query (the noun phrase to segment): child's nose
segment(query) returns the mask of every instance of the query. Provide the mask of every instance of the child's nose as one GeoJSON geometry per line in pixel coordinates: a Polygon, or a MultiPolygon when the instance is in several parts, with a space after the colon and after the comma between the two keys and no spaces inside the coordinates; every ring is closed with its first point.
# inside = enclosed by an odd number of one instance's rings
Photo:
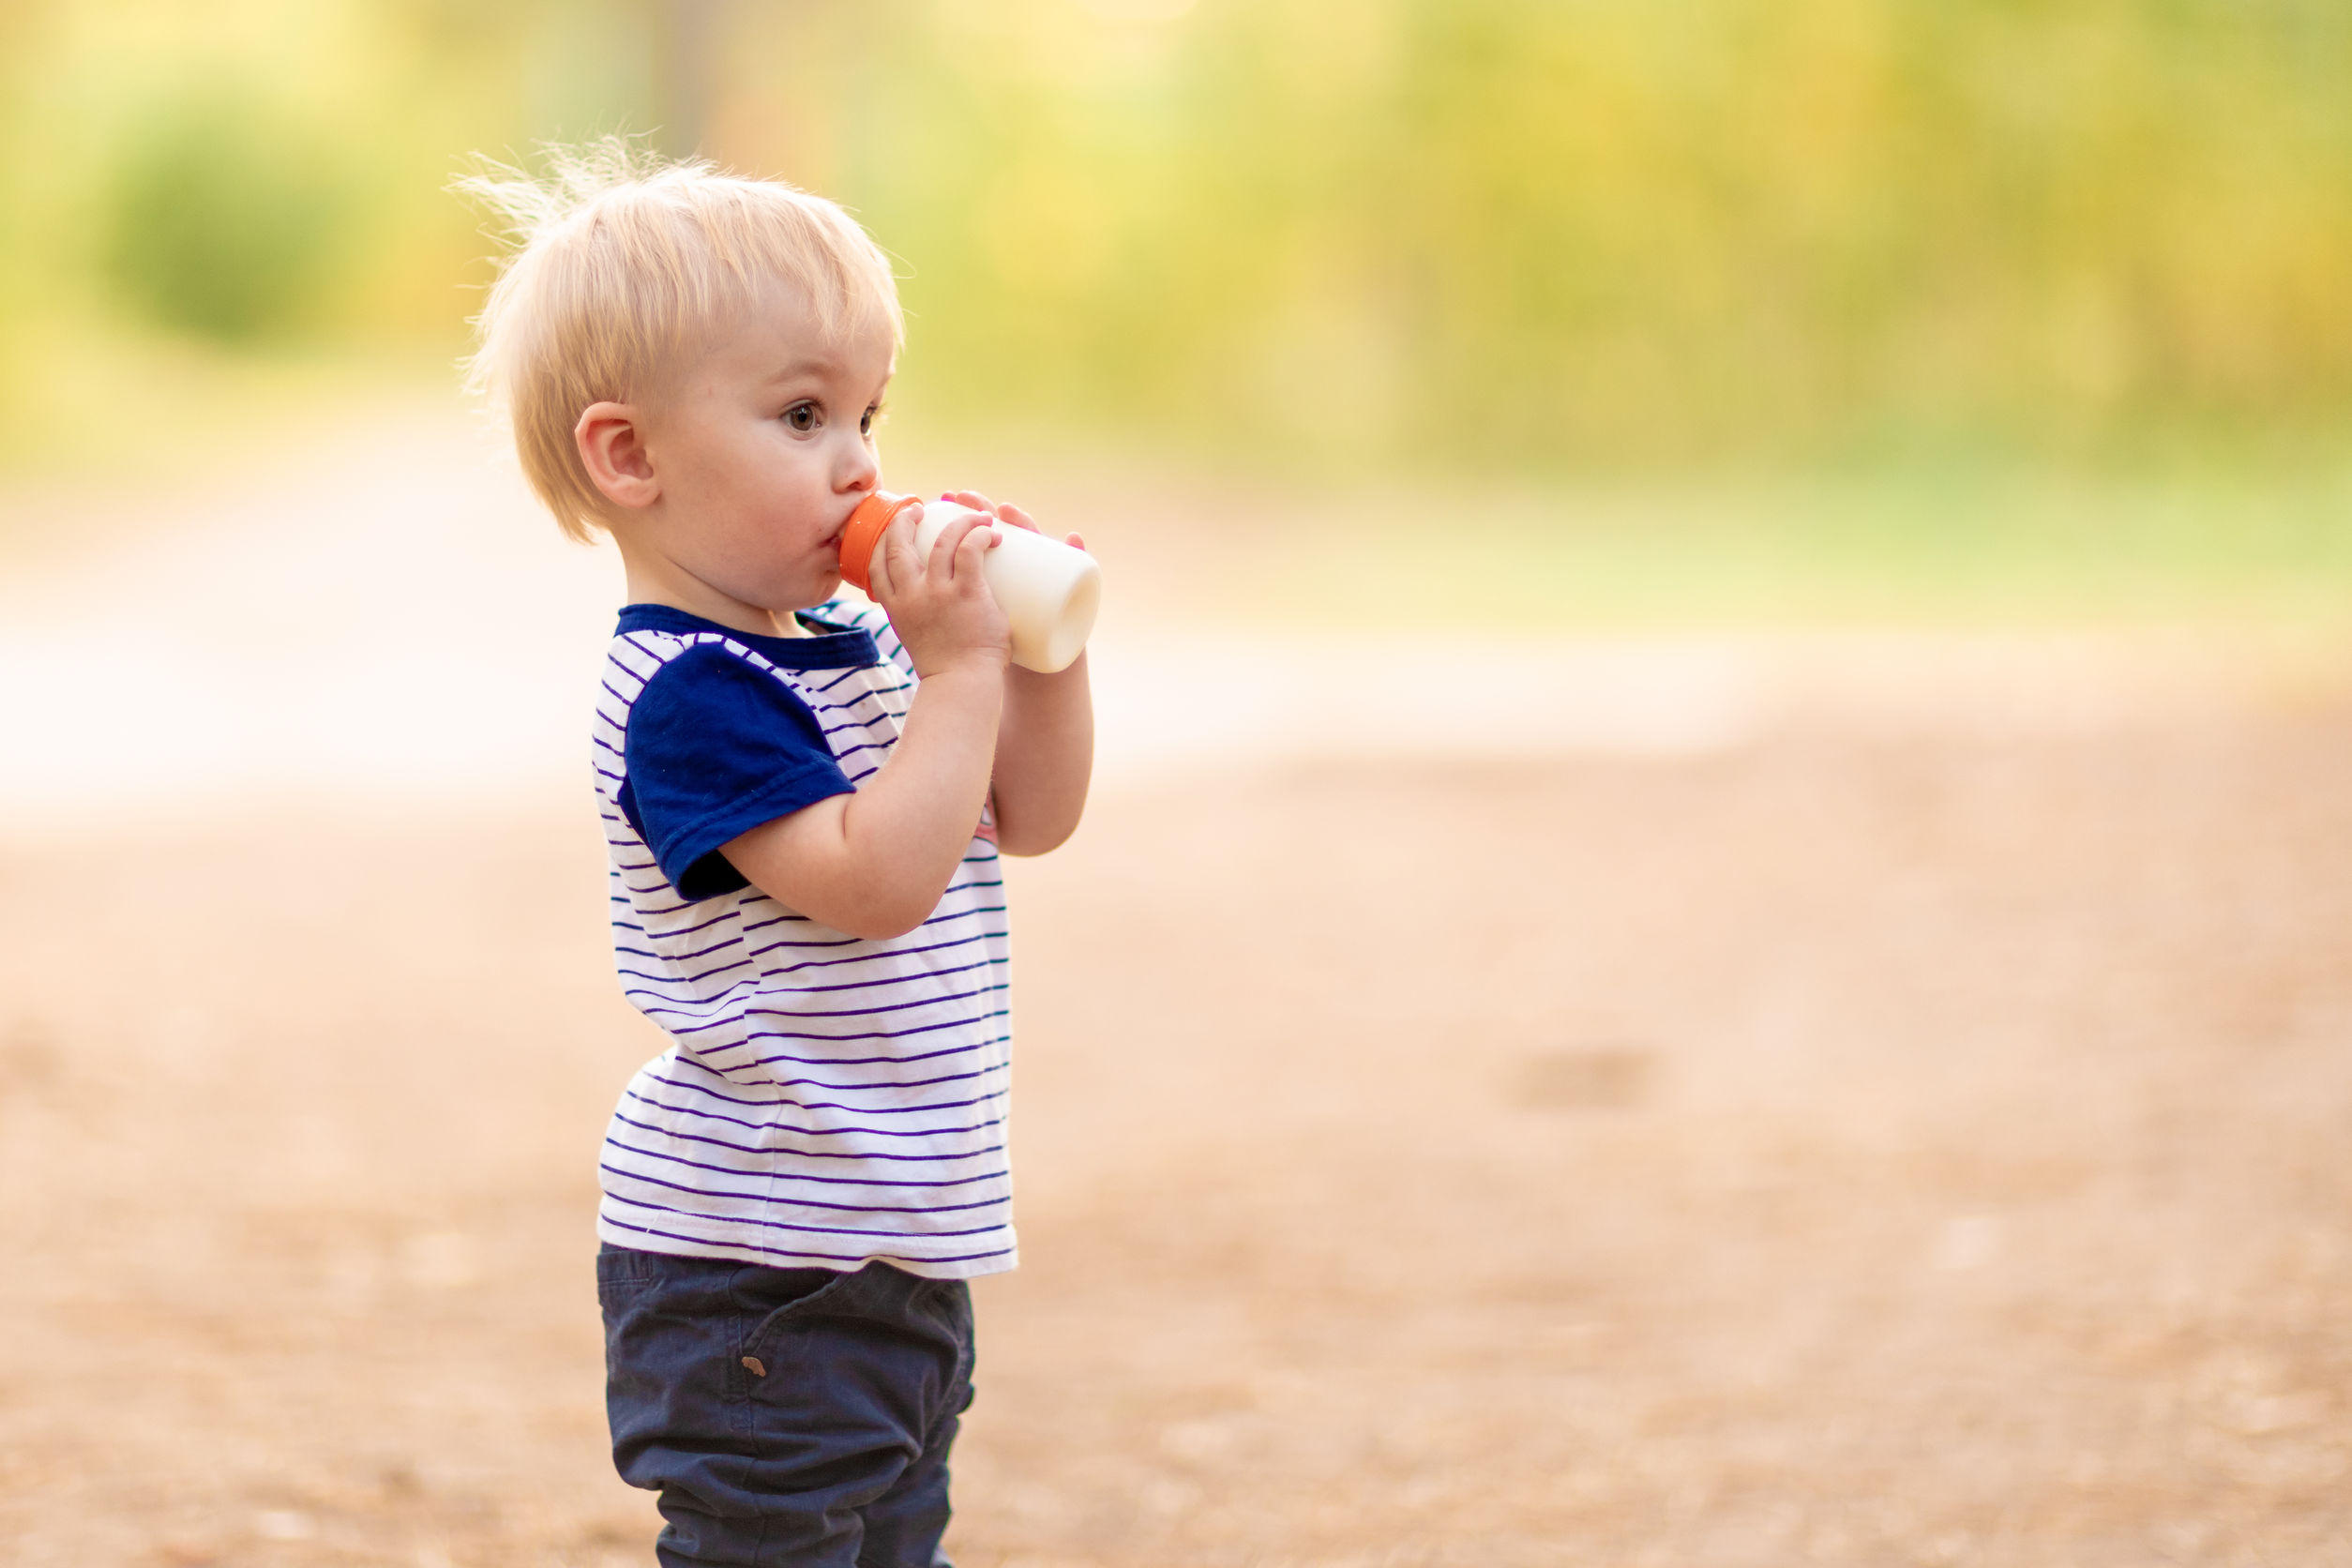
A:
{"type": "Polygon", "coordinates": [[[841,460],[837,475],[837,488],[843,491],[872,490],[879,479],[879,464],[875,454],[862,440],[851,445],[841,460]]]}

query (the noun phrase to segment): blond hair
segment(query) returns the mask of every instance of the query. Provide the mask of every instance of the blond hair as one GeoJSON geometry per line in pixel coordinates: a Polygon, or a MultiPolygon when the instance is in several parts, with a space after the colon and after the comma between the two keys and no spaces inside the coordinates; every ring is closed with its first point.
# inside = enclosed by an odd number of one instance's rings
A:
{"type": "Polygon", "coordinates": [[[683,358],[709,343],[730,320],[779,283],[799,291],[827,339],[884,320],[897,343],[904,332],[893,272],[884,252],[838,204],[785,184],[725,173],[707,162],[665,160],[616,136],[578,148],[550,148],[541,176],[488,161],[451,187],[491,210],[509,247],[475,325],[476,350],[466,361],[467,384],[505,413],[525,476],[567,536],[586,542],[605,520],[606,502],[586,473],[573,437],[579,415],[594,402],[652,400],[683,358]]]}

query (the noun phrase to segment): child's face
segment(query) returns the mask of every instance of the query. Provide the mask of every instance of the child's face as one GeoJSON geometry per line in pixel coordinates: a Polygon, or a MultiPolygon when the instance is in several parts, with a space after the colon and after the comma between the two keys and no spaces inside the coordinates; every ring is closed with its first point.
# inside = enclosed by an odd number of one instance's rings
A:
{"type": "Polygon", "coordinates": [[[633,530],[637,543],[700,585],[750,610],[784,612],[822,603],[839,584],[838,540],[852,510],[876,485],[879,469],[873,430],[896,346],[888,324],[877,321],[825,337],[796,293],[779,289],[716,337],[713,349],[680,371],[645,423],[646,452],[660,481],[660,499],[633,530]]]}

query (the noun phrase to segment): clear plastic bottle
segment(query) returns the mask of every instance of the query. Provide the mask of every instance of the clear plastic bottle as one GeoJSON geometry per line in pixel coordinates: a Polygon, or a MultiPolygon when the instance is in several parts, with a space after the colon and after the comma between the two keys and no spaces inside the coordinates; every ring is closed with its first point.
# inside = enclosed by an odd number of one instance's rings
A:
{"type": "MultiPolygon", "coordinates": [[[[1032,671],[1051,674],[1069,666],[1084,648],[1099,609],[1102,571],[1091,554],[1041,534],[1002,523],[994,525],[999,542],[983,554],[983,574],[1011,626],[1011,661],[1032,671]]],[[[868,591],[870,559],[883,531],[899,511],[917,503],[914,498],[876,491],[855,506],[839,544],[843,578],[861,591],[868,591]]],[[[927,552],[944,529],[960,517],[982,515],[951,501],[926,501],[913,536],[916,550],[927,552]]]]}

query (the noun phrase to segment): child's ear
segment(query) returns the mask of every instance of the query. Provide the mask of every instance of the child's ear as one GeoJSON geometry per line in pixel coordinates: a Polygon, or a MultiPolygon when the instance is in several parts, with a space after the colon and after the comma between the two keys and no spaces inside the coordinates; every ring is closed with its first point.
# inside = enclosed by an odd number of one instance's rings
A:
{"type": "Polygon", "coordinates": [[[660,490],[646,445],[639,412],[630,404],[602,400],[586,408],[576,424],[574,433],[578,452],[592,482],[604,496],[618,506],[639,510],[657,501],[660,490]]]}

